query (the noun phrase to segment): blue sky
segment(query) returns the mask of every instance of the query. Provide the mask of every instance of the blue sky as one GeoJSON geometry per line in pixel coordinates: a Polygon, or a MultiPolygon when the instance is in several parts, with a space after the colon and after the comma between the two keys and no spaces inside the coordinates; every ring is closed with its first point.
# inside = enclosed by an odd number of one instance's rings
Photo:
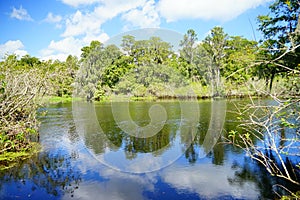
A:
{"type": "Polygon", "coordinates": [[[195,30],[200,40],[206,36],[210,29],[216,26],[222,26],[228,35],[238,35],[243,36],[249,39],[254,39],[258,40],[261,36],[257,30],[257,24],[256,17],[260,14],[268,14],[268,5],[273,1],[267,0],[45,0],[41,1],[31,0],[0,0],[0,58],[3,58],[6,53],[14,53],[20,56],[27,54],[46,60],[51,59],[57,59],[64,60],[69,54],[80,56],[80,51],[81,47],[89,45],[90,41],[97,40],[104,42],[117,35],[124,32],[141,28],[163,28],[172,30],[184,34],[187,30],[191,28],[195,30]]]}

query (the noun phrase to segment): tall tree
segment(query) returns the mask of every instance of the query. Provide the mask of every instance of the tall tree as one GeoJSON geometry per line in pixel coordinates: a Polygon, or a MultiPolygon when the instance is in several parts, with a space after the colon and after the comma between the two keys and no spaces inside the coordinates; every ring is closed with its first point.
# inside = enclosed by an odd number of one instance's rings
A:
{"type": "Polygon", "coordinates": [[[221,70],[224,64],[225,54],[225,49],[227,45],[228,35],[224,32],[222,27],[215,27],[211,30],[209,35],[205,38],[202,45],[207,52],[210,59],[209,72],[210,72],[211,80],[211,84],[213,91],[213,95],[215,96],[219,96],[221,91],[221,70]]]}
{"type": "Polygon", "coordinates": [[[197,56],[196,54],[197,52],[197,42],[198,40],[196,32],[192,29],[189,29],[185,35],[184,34],[183,40],[180,41],[180,48],[181,46],[180,55],[181,59],[183,59],[186,63],[185,65],[184,63],[179,67],[183,69],[180,70],[183,71],[187,78],[191,79],[193,81],[198,81],[200,76],[199,75],[195,61],[197,56]]]}
{"type": "Polygon", "coordinates": [[[200,80],[202,85],[206,85],[210,84],[210,74],[211,74],[208,67],[211,63],[210,61],[210,57],[208,53],[203,46],[203,43],[199,43],[201,44],[198,44],[196,50],[194,60],[196,67],[196,72],[192,73],[195,74],[192,76],[197,76],[197,80],[200,80]]]}
{"type": "Polygon", "coordinates": [[[182,49],[180,51],[180,56],[186,59],[188,63],[189,64],[193,63],[195,51],[196,45],[197,40],[198,40],[196,32],[192,29],[189,29],[185,35],[182,41],[180,41],[180,47],[182,47],[182,49]]]}
{"type": "Polygon", "coordinates": [[[89,102],[95,98],[95,92],[100,89],[103,81],[103,73],[106,67],[113,63],[114,59],[118,58],[122,54],[119,50],[115,45],[111,45],[104,47],[100,42],[96,42],[92,41],[90,46],[82,48],[83,53],[82,54],[82,64],[77,77],[75,87],[77,95],[86,97],[89,102]]]}
{"type": "Polygon", "coordinates": [[[125,35],[124,37],[123,35],[121,46],[123,51],[128,55],[132,55],[133,47],[133,46],[135,42],[135,37],[130,35],[125,35]]]}

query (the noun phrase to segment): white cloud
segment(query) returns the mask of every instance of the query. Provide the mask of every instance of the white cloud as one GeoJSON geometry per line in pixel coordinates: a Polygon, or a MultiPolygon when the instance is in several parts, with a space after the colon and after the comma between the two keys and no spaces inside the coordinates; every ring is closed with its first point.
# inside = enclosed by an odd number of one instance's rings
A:
{"type": "Polygon", "coordinates": [[[11,18],[15,18],[19,20],[32,21],[34,20],[31,17],[28,13],[26,9],[24,9],[21,5],[19,9],[17,9],[14,7],[13,6],[13,10],[11,14],[10,15],[11,18]]]}
{"type": "Polygon", "coordinates": [[[73,37],[67,37],[59,41],[56,41],[52,40],[47,48],[40,51],[41,57],[41,59],[46,60],[51,59],[56,60],[54,59],[62,60],[62,61],[66,59],[69,54],[79,56],[81,51],[81,48],[83,45],[82,41],[73,37]]]}
{"type": "Polygon", "coordinates": [[[259,191],[256,184],[250,181],[235,185],[230,183],[228,179],[235,176],[236,170],[232,169],[230,165],[226,166],[219,167],[212,164],[203,164],[190,166],[188,170],[185,168],[177,165],[173,165],[165,169],[161,174],[162,180],[174,187],[178,190],[186,190],[198,193],[202,198],[209,199],[218,199],[222,196],[231,196],[234,198],[242,199],[246,198],[253,199],[257,199],[259,196],[259,191]]]}
{"type": "Polygon", "coordinates": [[[92,40],[97,40],[103,42],[105,42],[110,37],[105,33],[100,33],[102,34],[94,35],[86,35],[85,37],[81,38],[75,38],[71,36],[69,37],[65,37],[64,39],[57,41],[52,40],[48,46],[48,47],[40,51],[40,56],[42,60],[48,60],[50,59],[55,60],[57,59],[63,61],[69,56],[67,55],[74,55],[78,57],[80,57],[81,53],[81,48],[85,46],[89,45],[92,40]]]}
{"type": "Polygon", "coordinates": [[[0,59],[1,59],[7,54],[16,54],[16,55],[21,57],[29,53],[28,52],[23,49],[24,47],[23,43],[19,40],[15,40],[15,41],[10,40],[3,44],[0,44],[0,59]]]}
{"type": "Polygon", "coordinates": [[[270,1],[271,0],[225,0],[221,1],[217,0],[209,0],[211,1],[203,0],[160,0],[157,6],[160,12],[161,16],[165,18],[168,22],[183,19],[197,19],[195,18],[204,19],[213,19],[222,21],[226,21],[234,18],[241,14],[247,10],[258,6],[270,1]]]}
{"type": "Polygon", "coordinates": [[[77,10],[75,14],[71,15],[66,21],[66,29],[62,35],[63,37],[74,36],[89,34],[98,34],[102,31],[100,29],[102,24],[111,19],[117,16],[127,12],[133,9],[144,6],[147,2],[144,0],[126,0],[128,1],[120,0],[108,0],[99,5],[96,6],[93,11],[89,12],[84,12],[77,10]]]}
{"type": "Polygon", "coordinates": [[[89,5],[97,2],[101,2],[101,0],[62,0],[63,3],[74,7],[78,7],[80,5],[89,5]]]}
{"type": "MultiPolygon", "coordinates": [[[[110,37],[100,29],[102,24],[115,17],[122,15],[124,15],[123,19],[128,22],[131,26],[148,27],[157,27],[160,23],[158,14],[155,10],[155,1],[153,0],[148,1],[144,0],[111,0],[109,1],[103,1],[95,6],[93,10],[89,11],[78,10],[65,20],[62,20],[62,17],[53,15],[53,13],[48,13],[47,18],[43,21],[58,23],[64,21],[65,29],[61,35],[63,39],[59,41],[52,41],[47,48],[40,51],[41,57],[44,59],[58,59],[63,60],[70,54],[80,56],[81,52],[80,50],[83,46],[87,46],[93,40],[104,42],[110,37]],[[138,20],[137,23],[133,21],[138,20]]],[[[72,3],[77,5],[80,1],[72,1],[72,3]]]]}
{"type": "MultiPolygon", "coordinates": [[[[74,190],[74,192],[75,199],[90,199],[91,200],[96,199],[105,200],[103,199],[116,200],[124,200],[126,199],[131,200],[135,200],[139,199],[142,200],[146,198],[143,195],[143,186],[137,183],[132,180],[116,178],[116,179],[105,182],[99,182],[95,181],[91,182],[84,182],[80,183],[80,187],[77,188],[79,189],[74,190]]],[[[70,197],[70,195],[66,195],[61,199],[65,200],[70,199],[70,200],[74,198],[70,197]]]]}
{"type": "Polygon", "coordinates": [[[60,53],[56,53],[58,54],[51,54],[44,56],[43,56],[39,59],[47,61],[48,60],[54,60],[65,61],[70,54],[60,53]]]}
{"type": "Polygon", "coordinates": [[[89,45],[91,41],[96,40],[102,42],[100,43],[105,43],[109,38],[109,37],[106,33],[102,33],[97,35],[91,34],[87,34],[82,40],[85,45],[89,45]]]}
{"type": "Polygon", "coordinates": [[[80,11],[78,11],[68,19],[66,21],[66,28],[63,34],[62,35],[63,37],[76,36],[82,35],[88,33],[96,34],[100,32],[100,27],[103,22],[104,21],[100,19],[95,17],[94,13],[88,13],[84,14],[80,11]]]}
{"type": "Polygon", "coordinates": [[[106,0],[103,4],[103,5],[96,8],[95,11],[96,15],[100,17],[100,18],[109,19],[110,19],[128,11],[132,9],[133,9],[144,6],[146,2],[146,0],[125,0],[127,1],[121,0],[106,0]]]}
{"type": "MultiPolygon", "coordinates": [[[[79,189],[74,190],[74,198],[67,194],[62,197],[62,199],[101,199],[122,200],[128,199],[132,200],[139,199],[146,199],[143,194],[144,191],[154,191],[154,184],[157,182],[156,177],[157,173],[148,173],[143,176],[138,175],[129,173],[124,173],[105,166],[101,163],[97,162],[97,160],[86,151],[78,151],[79,154],[77,162],[82,163],[77,166],[82,174],[89,170],[94,174],[98,174],[106,180],[105,182],[99,181],[87,181],[83,180],[78,188],[79,189]]],[[[64,144],[71,144],[69,140],[64,144]]]]}
{"type": "Polygon", "coordinates": [[[101,30],[101,26],[107,21],[116,17],[124,15],[123,19],[132,26],[147,27],[157,27],[160,23],[158,14],[155,10],[155,1],[151,0],[147,2],[147,0],[97,0],[99,1],[93,0],[86,1],[78,0],[63,0],[63,2],[69,5],[76,6],[83,4],[95,4],[91,10],[85,9],[79,9],[71,15],[63,19],[61,16],[56,16],[52,13],[48,13],[47,18],[43,21],[57,23],[65,28],[64,32],[60,36],[64,38],[59,41],[51,41],[48,47],[40,51],[41,57],[44,59],[58,59],[63,60],[70,54],[80,56],[82,47],[88,45],[93,40],[98,40],[102,42],[108,40],[109,36],[101,30]],[[137,20],[137,22],[133,21],[137,20]]]}
{"type": "Polygon", "coordinates": [[[147,2],[141,7],[137,8],[131,10],[127,13],[122,16],[122,20],[123,19],[130,23],[132,26],[141,28],[152,27],[158,27],[160,24],[160,18],[158,13],[156,10],[155,5],[155,1],[153,0],[151,0],[147,2]]]}
{"type": "Polygon", "coordinates": [[[49,12],[47,16],[44,20],[45,22],[52,23],[57,23],[61,22],[62,18],[60,15],[54,15],[53,13],[49,12]]]}
{"type": "Polygon", "coordinates": [[[14,55],[15,53],[18,57],[22,57],[28,54],[29,53],[25,50],[17,49],[19,50],[14,51],[14,55]]]}

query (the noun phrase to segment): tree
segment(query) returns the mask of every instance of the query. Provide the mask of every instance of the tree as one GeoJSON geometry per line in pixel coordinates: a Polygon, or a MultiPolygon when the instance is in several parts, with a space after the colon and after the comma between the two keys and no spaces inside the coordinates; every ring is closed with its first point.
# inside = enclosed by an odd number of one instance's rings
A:
{"type": "Polygon", "coordinates": [[[182,48],[180,51],[180,57],[179,61],[181,62],[180,67],[179,65],[180,70],[185,76],[193,81],[198,81],[202,79],[202,75],[199,70],[199,66],[197,65],[202,64],[196,61],[200,61],[198,52],[199,54],[197,43],[198,40],[196,32],[192,29],[189,29],[185,35],[184,36],[182,41],[180,41],[180,47],[182,48]],[[186,63],[182,62],[185,61],[186,63]]]}
{"type": "Polygon", "coordinates": [[[300,115],[299,108],[300,99],[286,100],[281,100],[277,99],[276,102],[268,103],[268,101],[256,102],[258,101],[253,101],[242,109],[238,110],[238,114],[240,114],[241,123],[238,127],[242,127],[245,131],[244,133],[233,131],[229,134],[234,144],[239,147],[245,150],[247,154],[255,161],[261,164],[272,176],[276,176],[299,186],[300,184],[299,177],[300,179],[300,167],[298,161],[300,155],[299,150],[300,133],[299,130],[300,126],[299,115],[300,115]],[[285,136],[287,131],[292,137],[285,136]]]}
{"type": "Polygon", "coordinates": [[[150,39],[146,40],[140,40],[134,41],[134,42],[131,47],[130,54],[130,55],[133,59],[134,63],[138,66],[142,66],[152,64],[162,64],[166,62],[168,58],[168,57],[171,53],[171,46],[168,42],[163,41],[158,37],[151,37],[150,39]]]}
{"type": "Polygon", "coordinates": [[[31,56],[27,54],[28,55],[23,56],[20,60],[19,62],[21,66],[26,67],[24,66],[33,67],[36,65],[40,65],[41,63],[41,62],[38,58],[34,57],[31,57],[31,56]]]}
{"type": "Polygon", "coordinates": [[[152,62],[156,64],[163,64],[168,58],[171,53],[171,45],[168,43],[161,40],[161,38],[157,37],[151,37],[149,40],[149,52],[151,59],[152,57],[152,62]]]}
{"type": "Polygon", "coordinates": [[[254,75],[254,71],[252,66],[255,61],[258,48],[257,46],[257,42],[253,41],[251,41],[243,37],[239,36],[232,36],[228,38],[227,43],[227,47],[225,50],[226,57],[225,58],[224,67],[221,72],[222,73],[220,74],[232,83],[239,84],[245,83],[250,77],[254,75]]]}
{"type": "Polygon", "coordinates": [[[101,43],[96,41],[92,41],[90,45],[82,48],[81,61],[82,63],[75,81],[75,95],[82,97],[86,97],[87,101],[91,101],[93,99],[97,86],[97,84],[102,74],[102,71],[104,67],[104,63],[101,61],[104,59],[102,53],[104,48],[102,44],[101,43]]]}
{"type": "Polygon", "coordinates": [[[276,75],[281,74],[284,76],[292,70],[296,69],[299,74],[299,64],[300,52],[299,48],[300,42],[300,21],[299,17],[300,9],[300,4],[298,0],[277,0],[269,6],[270,14],[266,15],[262,15],[258,16],[259,29],[263,34],[264,38],[262,42],[262,48],[263,50],[260,56],[261,61],[261,65],[258,66],[258,70],[263,72],[267,84],[269,84],[269,89],[271,90],[273,81],[276,75]]]}
{"type": "Polygon", "coordinates": [[[103,44],[99,41],[91,41],[90,45],[88,46],[83,47],[81,50],[82,52],[81,57],[82,59],[86,59],[91,52],[95,50],[103,48],[103,44]]]}
{"type": "Polygon", "coordinates": [[[76,73],[79,67],[79,62],[77,57],[75,56],[70,55],[67,57],[65,62],[55,61],[49,65],[53,68],[53,70],[49,78],[53,89],[54,94],[50,94],[50,95],[65,96],[71,96],[73,92],[74,89],[72,84],[73,84],[75,79],[76,73]]]}
{"type": "Polygon", "coordinates": [[[134,68],[136,67],[133,63],[133,58],[129,56],[123,55],[118,58],[119,59],[114,60],[112,65],[107,66],[104,71],[102,86],[105,85],[110,86],[108,87],[113,88],[119,81],[129,70],[134,68]]]}
{"type": "Polygon", "coordinates": [[[211,76],[208,68],[210,65],[211,64],[209,55],[207,51],[205,49],[203,45],[203,43],[201,43],[197,45],[196,51],[194,59],[195,65],[196,67],[192,69],[197,71],[193,73],[195,77],[196,76],[197,76],[197,80],[201,80],[201,84],[203,85],[207,85],[211,83],[210,81],[211,76]]]}
{"type": "Polygon", "coordinates": [[[8,55],[6,56],[4,61],[0,62],[1,70],[4,71],[10,69],[15,69],[19,67],[18,62],[19,62],[16,55],[14,54],[10,54],[12,55],[8,55]]]}
{"type": "Polygon", "coordinates": [[[75,56],[70,55],[66,58],[65,65],[68,72],[68,75],[73,78],[75,78],[76,72],[78,69],[78,62],[79,62],[77,57],[75,56]]]}
{"type": "Polygon", "coordinates": [[[274,46],[279,50],[280,48],[290,46],[288,47],[292,48],[298,44],[299,44],[299,32],[300,20],[299,22],[300,5],[299,0],[277,0],[269,6],[270,14],[266,15],[259,15],[258,18],[259,25],[259,29],[264,35],[264,39],[269,39],[274,41],[274,46]],[[296,30],[298,25],[298,30],[296,30]]]}
{"type": "Polygon", "coordinates": [[[147,65],[151,63],[151,57],[149,55],[149,44],[148,40],[137,40],[139,41],[135,41],[133,47],[132,52],[132,56],[134,60],[134,63],[138,66],[142,66],[147,65]]]}
{"type": "Polygon", "coordinates": [[[120,50],[114,45],[110,45],[105,47],[99,42],[91,42],[90,46],[82,49],[84,57],[82,59],[82,64],[75,81],[75,95],[79,96],[84,97],[89,101],[93,100],[96,98],[98,99],[102,94],[102,86],[106,84],[103,82],[104,78],[104,72],[107,67],[113,64],[114,61],[121,56],[120,50]],[[89,53],[86,55],[87,51],[89,53]]]}
{"type": "Polygon", "coordinates": [[[125,35],[125,37],[124,35],[122,39],[122,43],[121,45],[122,49],[126,54],[130,56],[132,55],[133,47],[133,46],[135,42],[135,37],[130,35],[125,35]]]}
{"type": "Polygon", "coordinates": [[[196,32],[192,29],[189,29],[185,35],[182,41],[180,41],[180,47],[182,47],[182,49],[180,51],[180,56],[184,58],[189,63],[187,64],[192,64],[194,60],[195,49],[197,40],[198,40],[196,32]]]}
{"type": "Polygon", "coordinates": [[[210,33],[204,40],[202,45],[207,52],[210,59],[209,71],[210,73],[210,78],[214,96],[218,96],[221,95],[221,70],[223,67],[226,53],[225,50],[227,46],[228,35],[224,33],[223,28],[221,27],[214,27],[210,32],[210,33]]]}

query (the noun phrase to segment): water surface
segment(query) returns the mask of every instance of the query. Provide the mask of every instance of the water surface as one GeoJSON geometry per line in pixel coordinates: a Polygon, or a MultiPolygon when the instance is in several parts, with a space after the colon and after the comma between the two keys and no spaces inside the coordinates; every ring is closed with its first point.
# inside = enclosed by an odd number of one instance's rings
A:
{"type": "MultiPolygon", "coordinates": [[[[120,128],[114,119],[111,103],[96,103],[92,105],[95,110],[95,114],[102,131],[100,135],[92,119],[92,115],[81,115],[82,123],[73,119],[72,103],[50,105],[40,111],[47,111],[47,116],[41,116],[40,139],[43,149],[37,156],[15,168],[1,175],[0,199],[250,199],[273,198],[272,190],[273,180],[262,168],[251,161],[243,151],[227,144],[224,138],[230,130],[236,129],[237,124],[234,104],[244,103],[244,101],[236,100],[226,101],[226,117],[221,137],[219,137],[211,151],[203,156],[203,144],[208,131],[213,110],[212,101],[197,101],[200,113],[195,124],[184,124],[181,112],[181,105],[175,101],[159,102],[165,109],[168,117],[162,129],[154,136],[143,138],[138,138],[128,134],[120,128]],[[148,169],[152,169],[147,173],[142,173],[148,169]]],[[[130,115],[137,125],[144,127],[151,121],[147,110],[156,102],[130,102],[129,107],[130,115]]]]}

